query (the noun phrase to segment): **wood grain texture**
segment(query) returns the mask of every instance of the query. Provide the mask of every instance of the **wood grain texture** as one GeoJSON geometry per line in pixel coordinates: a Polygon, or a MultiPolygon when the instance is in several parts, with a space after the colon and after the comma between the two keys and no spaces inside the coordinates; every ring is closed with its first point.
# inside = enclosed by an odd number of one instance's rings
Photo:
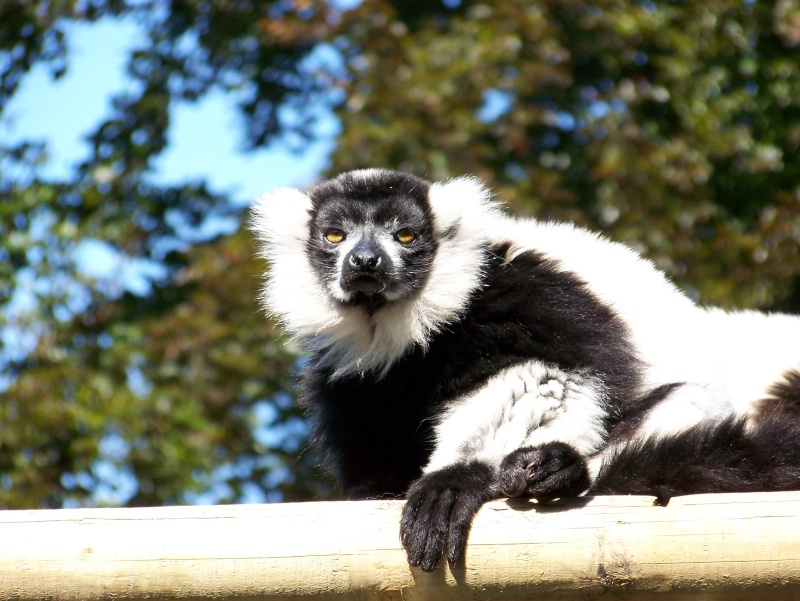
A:
{"type": "Polygon", "coordinates": [[[427,574],[408,567],[398,536],[400,501],[379,501],[238,506],[14,511],[0,511],[0,599],[87,601],[101,599],[263,600],[282,599],[446,600],[451,599],[725,599],[800,600],[800,493],[697,495],[673,499],[667,507],[654,506],[650,497],[596,497],[545,506],[523,501],[495,501],[484,506],[474,523],[465,564],[427,574]]]}

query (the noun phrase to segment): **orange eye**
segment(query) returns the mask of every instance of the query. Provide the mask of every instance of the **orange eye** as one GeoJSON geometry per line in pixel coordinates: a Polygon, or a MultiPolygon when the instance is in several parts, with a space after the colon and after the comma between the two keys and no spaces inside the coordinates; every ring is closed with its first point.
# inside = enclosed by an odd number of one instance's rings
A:
{"type": "Polygon", "coordinates": [[[416,235],[414,231],[409,228],[404,228],[400,230],[395,234],[396,240],[403,244],[410,244],[416,239],[416,235]]]}
{"type": "Polygon", "coordinates": [[[325,233],[325,239],[332,243],[337,244],[343,241],[345,237],[345,232],[339,229],[335,228],[330,228],[325,233]]]}

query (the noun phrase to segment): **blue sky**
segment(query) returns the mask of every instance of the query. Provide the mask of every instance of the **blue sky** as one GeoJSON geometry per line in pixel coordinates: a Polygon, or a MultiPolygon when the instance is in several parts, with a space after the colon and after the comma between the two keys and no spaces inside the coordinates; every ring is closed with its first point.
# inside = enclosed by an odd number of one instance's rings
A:
{"type": "MultiPolygon", "coordinates": [[[[45,66],[37,66],[25,77],[0,118],[0,138],[7,142],[32,139],[46,141],[48,160],[41,173],[45,178],[68,179],[74,167],[89,155],[90,145],[85,139],[110,112],[112,97],[135,85],[126,77],[125,67],[130,50],[145,42],[144,34],[134,20],[108,18],[96,23],[69,23],[66,28],[69,59],[67,74],[55,81],[45,66]]],[[[278,141],[268,148],[246,153],[242,151],[244,126],[235,106],[236,99],[219,91],[213,91],[197,103],[179,103],[173,108],[166,151],[154,161],[151,179],[158,183],[180,183],[205,179],[212,191],[227,194],[237,206],[248,206],[259,195],[278,186],[306,186],[313,183],[326,165],[339,126],[332,115],[323,116],[319,129],[321,138],[297,154],[278,141]]],[[[149,289],[151,280],[161,273],[159,266],[137,258],[124,256],[103,240],[86,239],[75,248],[73,259],[82,274],[106,285],[144,295],[149,289]]],[[[34,270],[20,275],[12,302],[2,308],[8,315],[19,314],[34,306],[35,287],[42,284],[34,270]]],[[[205,224],[209,231],[229,231],[236,223],[216,221],[205,224]]],[[[0,346],[12,347],[8,331],[0,331],[0,346]]],[[[73,307],[82,306],[79,293],[73,307]]]]}
{"type": "MultiPolygon", "coordinates": [[[[38,67],[30,72],[6,108],[0,126],[0,137],[9,140],[32,138],[47,140],[49,160],[43,173],[55,177],[67,175],[76,163],[87,156],[89,147],[84,139],[109,111],[111,96],[126,89],[125,63],[127,51],[142,40],[142,32],[132,20],[104,20],[95,24],[73,23],[67,29],[70,58],[68,72],[55,82],[44,67],[38,67]]],[[[170,143],[167,150],[155,163],[154,180],[162,182],[177,182],[206,179],[213,191],[230,193],[236,204],[249,204],[258,195],[279,185],[304,186],[313,182],[326,164],[336,129],[335,118],[329,117],[322,121],[322,139],[298,154],[289,151],[278,142],[268,148],[245,154],[242,150],[242,123],[237,114],[234,99],[220,92],[213,92],[195,104],[182,103],[174,110],[168,135],[170,143]]]]}

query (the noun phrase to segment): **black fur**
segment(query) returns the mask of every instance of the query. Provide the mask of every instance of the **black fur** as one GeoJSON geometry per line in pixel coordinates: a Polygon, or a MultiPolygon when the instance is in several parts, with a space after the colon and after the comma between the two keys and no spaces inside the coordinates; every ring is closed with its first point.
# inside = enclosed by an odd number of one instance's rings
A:
{"type": "Polygon", "coordinates": [[[796,370],[791,370],[783,374],[783,379],[773,385],[769,391],[770,397],[761,404],[764,411],[771,411],[780,410],[800,415],[800,372],[796,370]]]}
{"type": "Polygon", "coordinates": [[[589,494],[633,494],[656,495],[663,504],[671,497],[685,494],[795,490],[800,487],[800,416],[780,410],[775,410],[763,415],[759,425],[752,431],[748,431],[743,420],[730,419],[718,426],[704,425],[665,439],[646,441],[628,445],[602,470],[589,494]]]}
{"type": "Polygon", "coordinates": [[[388,199],[396,201],[402,198],[410,198],[420,205],[428,207],[428,196],[430,185],[427,181],[407,173],[391,171],[381,171],[375,170],[366,186],[363,179],[357,177],[351,172],[345,173],[338,177],[322,183],[313,188],[309,193],[314,209],[319,210],[320,206],[336,202],[347,211],[351,202],[373,203],[388,199]]]}
{"type": "Polygon", "coordinates": [[[312,430],[319,445],[325,450],[332,469],[349,499],[403,493],[420,473],[431,452],[431,417],[449,401],[473,390],[502,369],[533,359],[595,374],[609,385],[609,404],[617,406],[630,397],[637,383],[639,365],[628,343],[625,328],[615,315],[589,292],[584,283],[571,274],[560,271],[536,253],[526,252],[510,262],[503,261],[504,247],[491,250],[484,286],[476,292],[464,317],[433,337],[427,350],[414,348],[382,377],[370,374],[333,379],[330,368],[316,367],[324,362],[323,354],[311,361],[304,378],[305,404],[312,416],[312,430]],[[524,285],[537,280],[537,287],[524,285]]]}

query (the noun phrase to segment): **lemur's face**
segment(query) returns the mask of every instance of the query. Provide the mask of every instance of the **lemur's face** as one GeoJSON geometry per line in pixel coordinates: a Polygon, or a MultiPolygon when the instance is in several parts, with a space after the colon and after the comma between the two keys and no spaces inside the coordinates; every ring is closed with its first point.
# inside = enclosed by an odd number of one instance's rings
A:
{"type": "Polygon", "coordinates": [[[436,249],[427,195],[427,185],[409,186],[407,181],[381,181],[378,186],[374,181],[353,181],[347,188],[317,189],[312,196],[313,204],[307,250],[311,263],[327,287],[329,295],[337,301],[346,304],[363,306],[369,310],[376,310],[387,303],[401,301],[410,297],[424,286],[436,249]]]}

